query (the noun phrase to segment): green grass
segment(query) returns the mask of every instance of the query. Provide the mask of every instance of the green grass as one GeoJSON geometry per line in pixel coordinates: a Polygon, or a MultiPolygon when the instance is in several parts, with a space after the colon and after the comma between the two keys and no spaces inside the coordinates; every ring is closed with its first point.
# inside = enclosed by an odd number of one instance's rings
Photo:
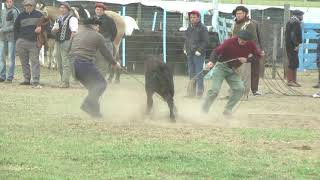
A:
{"type": "MultiPolygon", "coordinates": [[[[126,123],[118,125],[116,117],[110,117],[110,120],[100,121],[94,121],[83,114],[78,108],[81,101],[86,92],[80,89],[61,90],[46,87],[41,90],[20,87],[15,85],[0,85],[0,105],[1,109],[0,124],[0,179],[317,179],[320,175],[320,132],[319,128],[311,129],[278,128],[278,129],[243,128],[193,127],[183,127],[183,124],[173,125],[167,124],[163,126],[145,123],[126,123]],[[312,146],[312,150],[301,150],[293,148],[304,145],[312,146]]],[[[50,82],[57,77],[52,73],[45,72],[42,77],[44,82],[50,82]]],[[[21,80],[20,73],[17,78],[21,80]]],[[[124,81],[129,81],[125,76],[124,81]]]]}

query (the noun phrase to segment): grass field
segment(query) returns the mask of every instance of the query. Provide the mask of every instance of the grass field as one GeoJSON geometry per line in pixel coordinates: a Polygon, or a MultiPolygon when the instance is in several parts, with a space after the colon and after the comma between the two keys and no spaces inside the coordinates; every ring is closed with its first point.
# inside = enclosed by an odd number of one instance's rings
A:
{"type": "MultiPolygon", "coordinates": [[[[46,85],[41,89],[33,89],[29,87],[22,87],[17,84],[22,79],[19,71],[14,84],[0,84],[0,179],[185,179],[320,179],[320,117],[319,100],[307,97],[288,97],[275,95],[269,92],[261,82],[261,89],[266,94],[261,97],[250,97],[248,101],[241,102],[232,119],[226,119],[221,115],[222,109],[226,101],[221,99],[216,102],[208,115],[204,115],[200,113],[201,100],[184,98],[187,79],[181,76],[175,77],[176,93],[176,102],[179,112],[179,116],[175,124],[170,123],[168,119],[168,111],[165,104],[159,100],[155,99],[155,108],[151,116],[144,116],[145,98],[143,87],[129,76],[123,76],[121,84],[110,84],[102,100],[102,111],[105,116],[104,120],[92,120],[78,108],[87,92],[75,83],[71,89],[60,89],[52,87],[58,80],[57,72],[42,70],[42,82],[46,85]]],[[[315,91],[309,87],[316,81],[316,74],[305,74],[298,77],[303,85],[303,91],[309,94],[315,91]]],[[[225,87],[221,97],[227,92],[225,87]]],[[[142,80],[142,76],[134,76],[142,80]]]]}

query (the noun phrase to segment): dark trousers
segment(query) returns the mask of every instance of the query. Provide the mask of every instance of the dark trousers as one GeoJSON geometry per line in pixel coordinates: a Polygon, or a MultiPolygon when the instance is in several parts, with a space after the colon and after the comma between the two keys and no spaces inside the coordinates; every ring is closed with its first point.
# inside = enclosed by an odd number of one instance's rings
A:
{"type": "Polygon", "coordinates": [[[254,93],[258,91],[259,82],[260,70],[260,64],[259,60],[254,60],[256,61],[251,62],[251,89],[252,93],[254,93]]]}
{"type": "Polygon", "coordinates": [[[106,89],[107,83],[103,76],[100,73],[93,62],[92,61],[79,58],[75,58],[74,63],[74,67],[75,75],[76,79],[80,81],[80,83],[84,85],[87,90],[88,88],[88,94],[83,103],[92,108],[95,113],[99,113],[100,111],[99,99],[106,89]]]}

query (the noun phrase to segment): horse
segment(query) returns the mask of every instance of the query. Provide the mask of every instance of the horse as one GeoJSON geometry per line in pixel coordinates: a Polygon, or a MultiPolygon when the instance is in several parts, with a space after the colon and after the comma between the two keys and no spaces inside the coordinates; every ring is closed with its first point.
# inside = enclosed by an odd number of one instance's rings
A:
{"type": "Polygon", "coordinates": [[[117,56],[119,52],[119,50],[120,44],[122,39],[125,34],[125,29],[126,27],[125,22],[122,17],[118,13],[111,11],[107,10],[103,13],[108,16],[112,18],[114,21],[116,25],[117,30],[117,34],[113,42],[115,49],[114,55],[115,54],[117,56]]]}

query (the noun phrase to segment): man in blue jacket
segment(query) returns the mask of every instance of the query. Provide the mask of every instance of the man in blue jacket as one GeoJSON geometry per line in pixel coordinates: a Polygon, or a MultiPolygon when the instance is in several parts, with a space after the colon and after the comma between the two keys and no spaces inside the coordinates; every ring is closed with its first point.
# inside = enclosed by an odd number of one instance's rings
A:
{"type": "Polygon", "coordinates": [[[14,79],[15,63],[15,44],[13,28],[14,28],[14,22],[17,17],[19,13],[19,10],[15,7],[14,6],[14,1],[12,0],[6,0],[5,3],[6,7],[1,11],[0,32],[0,82],[4,82],[5,80],[10,83],[14,79]],[[5,58],[4,60],[5,48],[6,44],[8,48],[8,64],[9,68],[8,72],[8,76],[7,77],[5,58]]]}

